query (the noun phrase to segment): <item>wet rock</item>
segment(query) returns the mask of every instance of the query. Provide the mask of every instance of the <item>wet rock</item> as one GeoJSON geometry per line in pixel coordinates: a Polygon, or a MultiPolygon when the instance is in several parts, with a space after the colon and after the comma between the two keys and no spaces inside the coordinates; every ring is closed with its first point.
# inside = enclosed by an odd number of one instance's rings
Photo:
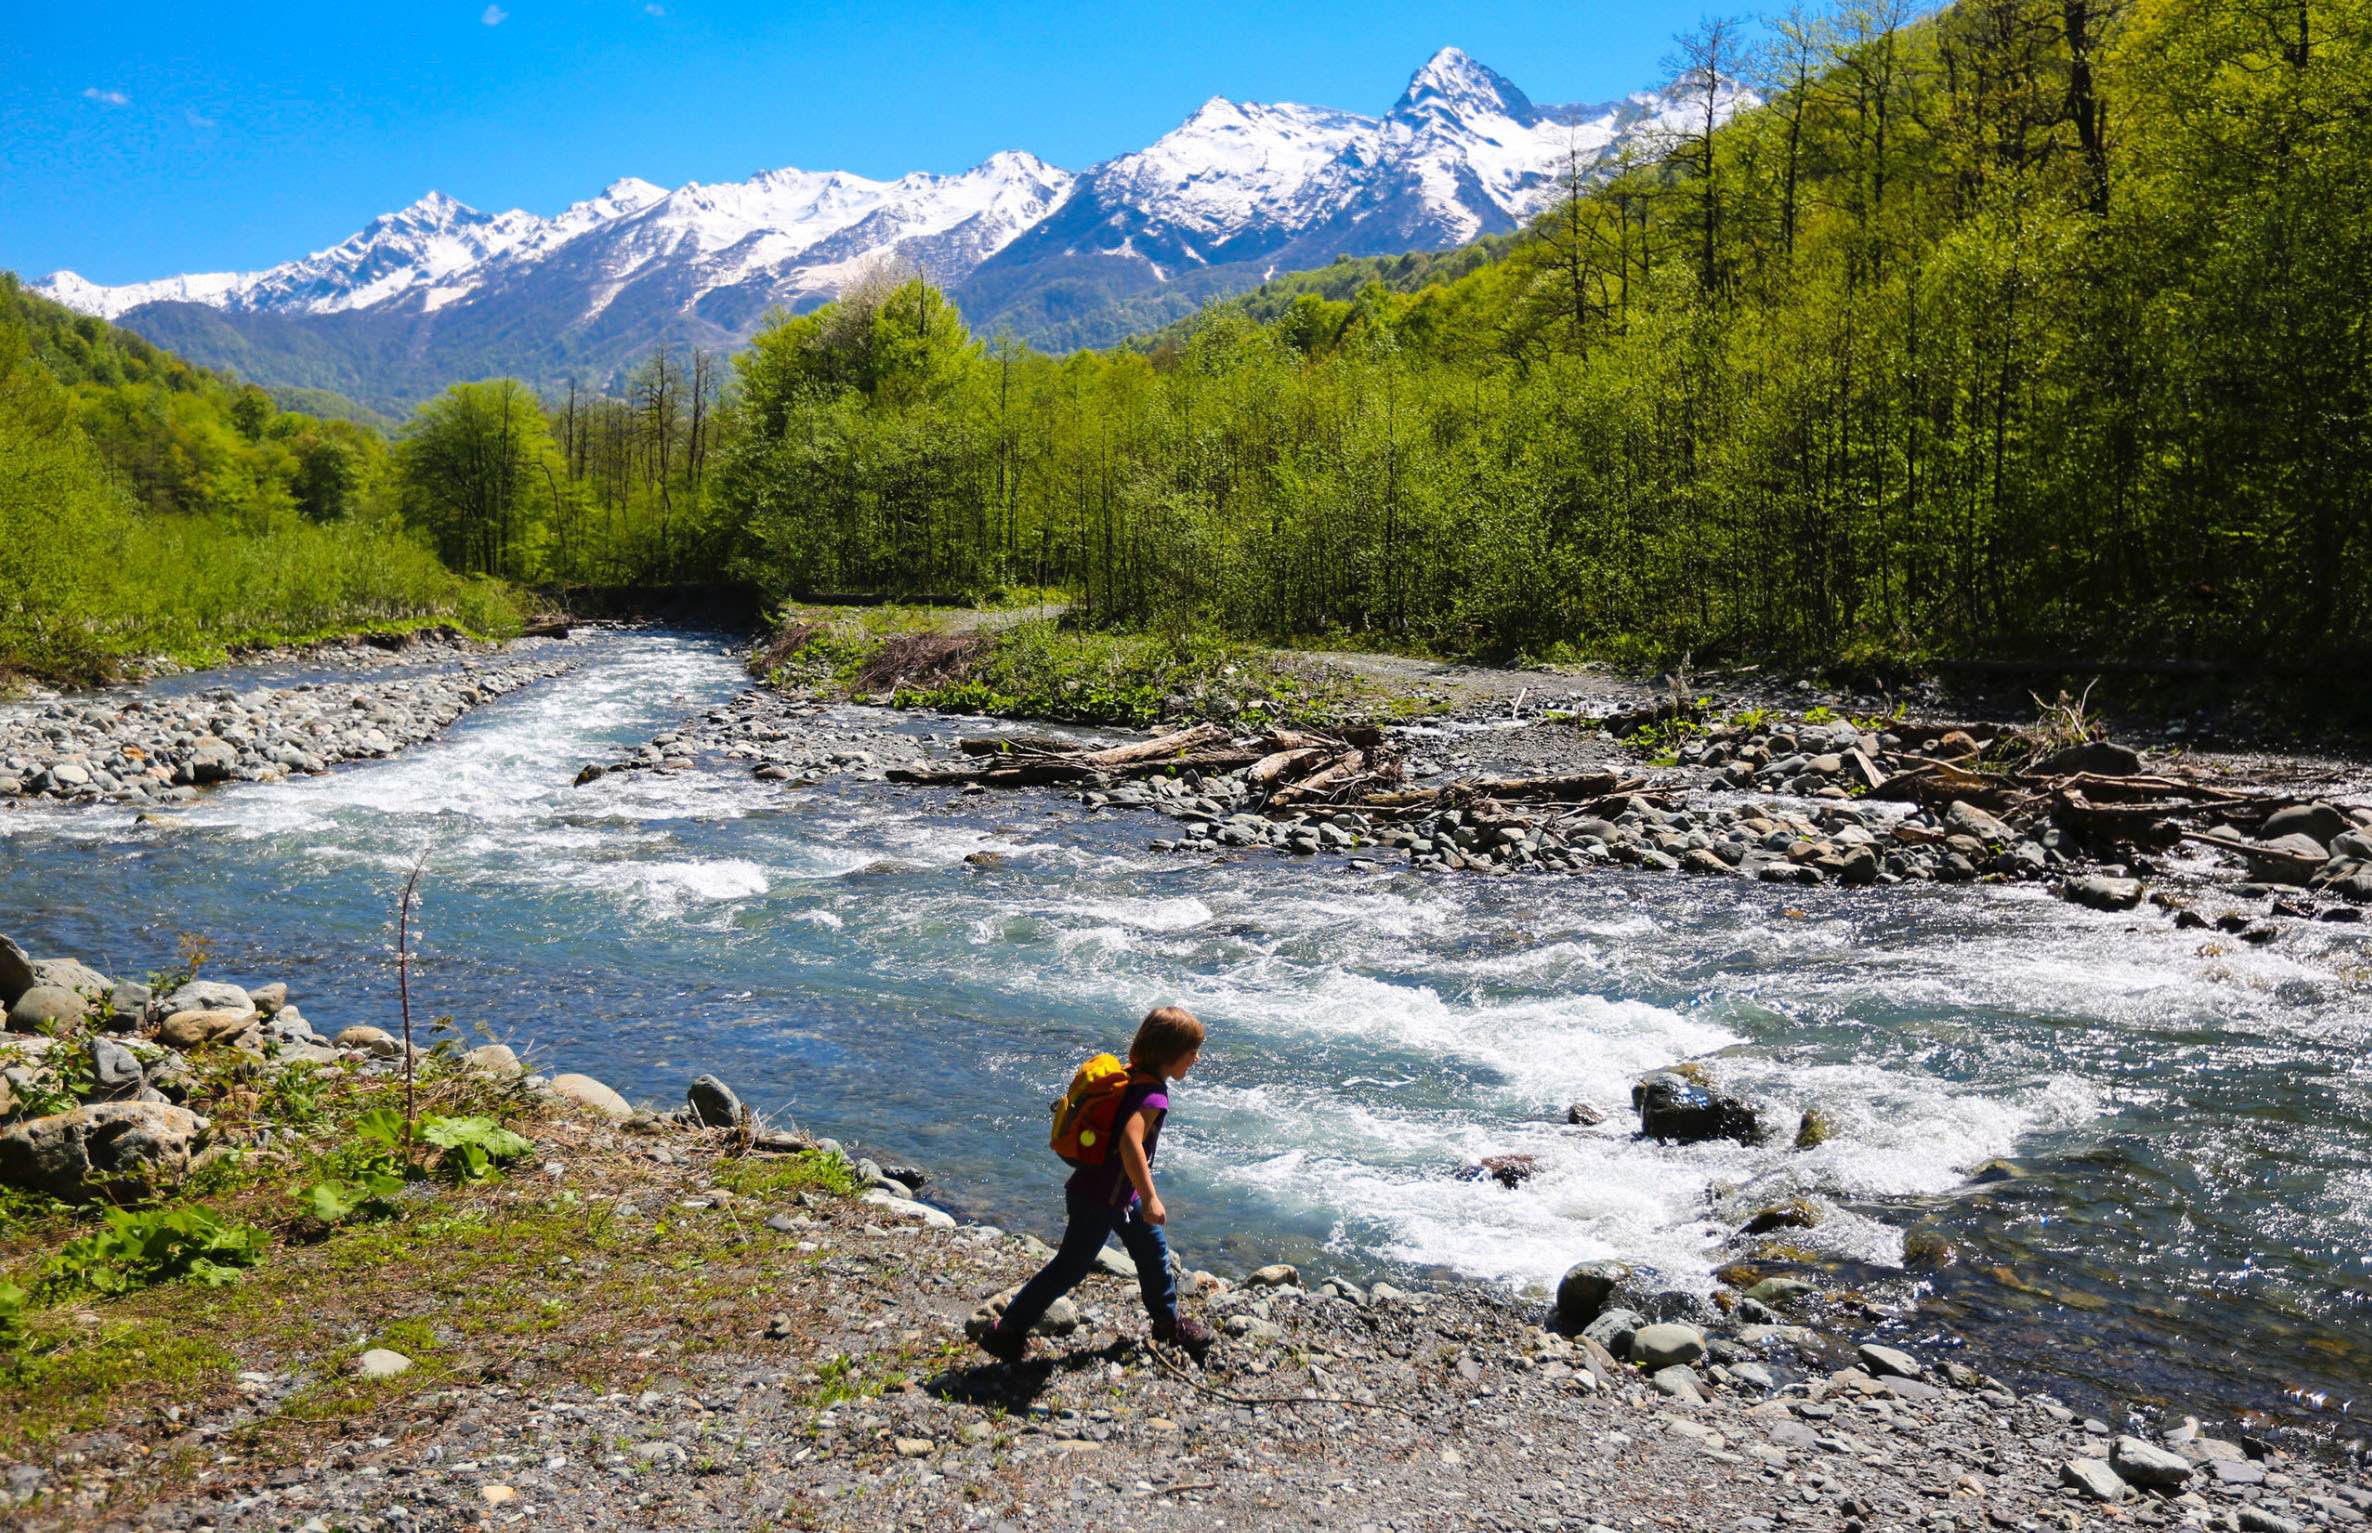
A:
{"type": "Polygon", "coordinates": [[[623,1097],[611,1088],[589,1076],[576,1073],[565,1073],[554,1077],[546,1085],[545,1090],[550,1094],[591,1109],[615,1121],[622,1121],[633,1116],[633,1110],[623,1097]]]}
{"type": "Polygon", "coordinates": [[[2092,741],[2063,749],[2046,758],[2038,768],[2043,772],[2055,775],[2082,773],[2118,776],[2134,775],[2142,769],[2142,758],[2139,752],[2129,747],[2106,741],[2092,741]]]}
{"type": "Polygon", "coordinates": [[[714,1074],[702,1074],[691,1082],[687,1090],[687,1107],[695,1124],[713,1128],[730,1128],[738,1121],[742,1109],[738,1096],[714,1074]]]}
{"type": "Polygon", "coordinates": [[[1742,1228],[1741,1233],[1749,1236],[1765,1234],[1781,1229],[1806,1229],[1818,1226],[1822,1221],[1822,1211],[1807,1198],[1795,1197],[1759,1210],[1753,1214],[1742,1228]]]}
{"type": "Polygon", "coordinates": [[[2131,1487],[2118,1476],[2107,1461],[2093,1458],[2078,1458],[2062,1465],[2060,1483],[2078,1490],[2094,1500],[2110,1504],[2120,1503],[2132,1495],[2131,1487]]]}
{"type": "Polygon", "coordinates": [[[2101,911],[2124,911],[2136,908],[2142,901],[2145,889],[2139,880],[2099,875],[2089,875],[2068,880],[2061,888],[2061,896],[2070,902],[2101,911]]]}
{"type": "Polygon", "coordinates": [[[2354,829],[2353,822],[2337,807],[2326,802],[2287,806],[2269,814],[2258,828],[2258,840],[2274,844],[2293,835],[2301,835],[2312,841],[2319,852],[2336,840],[2354,829]]]}
{"type": "Polygon", "coordinates": [[[1744,1297],[1773,1308],[1781,1308],[1818,1292],[1814,1284],[1794,1277],[1776,1276],[1761,1280],[1746,1291],[1744,1297]]]}
{"type": "Polygon", "coordinates": [[[144,1102],[106,1102],[19,1122],[0,1132],[0,1182],[70,1200],[82,1200],[104,1192],[138,1194],[181,1179],[206,1140],[209,1121],[178,1106],[144,1102]]]}
{"type": "Polygon", "coordinates": [[[1705,1355],[1706,1345],[1704,1335],[1693,1326],[1671,1323],[1659,1323],[1640,1327],[1633,1334],[1628,1355],[1632,1362],[1652,1373],[1671,1366],[1692,1364],[1705,1355]]]}
{"type": "Polygon", "coordinates": [[[1466,1180],[1493,1180],[1512,1190],[1533,1177],[1539,1169],[1537,1157],[1521,1154],[1485,1157],[1479,1164],[1460,1169],[1460,1178],[1466,1180]]]}
{"type": "Polygon", "coordinates": [[[1616,1291],[1632,1277],[1631,1266],[1613,1261],[1590,1261],[1577,1264],[1568,1270],[1560,1280],[1556,1300],[1558,1318],[1568,1329],[1581,1330],[1605,1310],[1616,1291]]]}
{"type": "Polygon", "coordinates": [[[1793,1146],[1799,1151],[1813,1149],[1826,1142],[1833,1135],[1833,1124],[1828,1114],[1820,1107],[1810,1107],[1802,1113],[1793,1146]]]}
{"type": "Polygon", "coordinates": [[[1577,1101],[1568,1106],[1565,1122],[1571,1126],[1594,1127],[1606,1122],[1606,1115],[1602,1110],[1586,1102],[1577,1101]]]}
{"type": "Polygon", "coordinates": [[[79,1020],[88,1013],[88,1002],[72,991],[55,985],[37,984],[24,991],[7,1009],[7,1025],[11,1031],[26,1033],[36,1032],[54,1024],[79,1020]]]}
{"type": "Polygon", "coordinates": [[[1722,1138],[1749,1145],[1762,1143],[1766,1135],[1757,1110],[1751,1104],[1670,1071],[1659,1071],[1638,1082],[1633,1089],[1633,1102],[1644,1134],[1661,1142],[1693,1143],[1722,1138]]]}
{"type": "Polygon", "coordinates": [[[2190,1462],[2179,1454],[2130,1435],[2117,1437],[2112,1447],[2109,1464],[2119,1477],[2130,1484],[2153,1489],[2177,1489],[2189,1480],[2193,1472],[2190,1462]]]}

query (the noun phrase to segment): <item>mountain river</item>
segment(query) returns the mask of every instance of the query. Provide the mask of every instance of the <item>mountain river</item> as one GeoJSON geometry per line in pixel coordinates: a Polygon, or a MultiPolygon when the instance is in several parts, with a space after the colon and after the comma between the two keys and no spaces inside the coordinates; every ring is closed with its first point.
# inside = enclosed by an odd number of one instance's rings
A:
{"type": "MultiPolygon", "coordinates": [[[[1657,1267],[1672,1285],[1710,1289],[1725,1239],[1754,1209],[1801,1191],[1837,1207],[1797,1241],[1843,1261],[1841,1283],[1926,1297],[1891,1328],[1916,1347],[1966,1335],[1976,1364],[2106,1414],[2129,1402],[2263,1413],[2352,1438],[2372,1367],[2372,953],[2362,928],[2302,925],[2268,949],[2215,945],[2158,917],[2084,912],[2029,888],[1794,889],[1612,869],[1581,878],[1355,873],[1341,857],[1222,859],[1148,851],[1170,822],[1040,794],[976,796],[843,779],[792,791],[727,760],[570,786],[579,764],[613,759],[746,684],[716,636],[640,631],[580,639],[581,668],[482,708],[437,742],[325,776],[218,790],[165,826],[134,826],[125,810],[0,809],[0,926],[38,954],[74,954],[119,975],[164,966],[184,930],[211,937],[219,976],[285,980],[321,1027],[393,1022],[391,895],[410,859],[430,845],[417,1002],[523,1046],[539,1069],[587,1071],[634,1097],[676,1102],[691,1074],[714,1070],[763,1112],[929,1169],[928,1196],[966,1215],[1052,1234],[1060,1168],[1045,1151],[1045,1104],[1080,1056],[1118,1044],[1149,1005],[1183,1000],[1213,1029],[1162,1149],[1174,1236],[1188,1263],[1233,1271],[1270,1260],[1415,1284],[1463,1279],[1544,1291],[1575,1260],[1613,1256],[1657,1267]],[[1661,1147],[1631,1138],[1627,1083],[1642,1070],[1702,1054],[1781,1114],[1774,1145],[1661,1147]],[[1517,1190],[1454,1173],[1485,1154],[1536,1155],[1541,1172],[1517,1190]],[[1907,1228],[1928,1227],[1959,1250],[1950,1266],[1899,1271],[1907,1228]],[[1836,1132],[1816,1150],[1788,1148],[1797,1112],[1820,1105],[1836,1132]],[[1972,1186],[1971,1170],[1998,1156],[2025,1174],[1972,1186]],[[1604,1108],[1605,1127],[1565,1127],[1573,1100],[1604,1108]]],[[[300,667],[182,677],[172,687],[285,683],[300,667]]],[[[944,735],[980,722],[874,714],[874,726],[944,735]]]]}

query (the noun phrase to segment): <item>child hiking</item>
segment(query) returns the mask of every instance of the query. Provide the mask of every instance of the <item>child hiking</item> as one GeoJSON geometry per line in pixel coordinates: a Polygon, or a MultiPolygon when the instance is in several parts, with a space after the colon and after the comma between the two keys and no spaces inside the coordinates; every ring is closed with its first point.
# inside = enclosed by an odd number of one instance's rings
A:
{"type": "Polygon", "coordinates": [[[1018,1362],[1026,1353],[1030,1331],[1054,1301],[1086,1277],[1108,1237],[1116,1234],[1134,1261],[1155,1340],[1181,1345],[1199,1357],[1214,1340],[1208,1328],[1180,1315],[1163,1227],[1167,1216],[1150,1169],[1169,1104],[1168,1083],[1184,1077],[1197,1061],[1206,1030],[1197,1018],[1181,1007],[1162,1007],[1147,1014],[1136,1031],[1125,1068],[1108,1054],[1082,1065],[1066,1095],[1055,1104],[1054,1148],[1076,1168],[1066,1184],[1067,1227],[1058,1249],[1046,1266],[1023,1286],[979,1343],[985,1351],[1005,1362],[1018,1362]]]}

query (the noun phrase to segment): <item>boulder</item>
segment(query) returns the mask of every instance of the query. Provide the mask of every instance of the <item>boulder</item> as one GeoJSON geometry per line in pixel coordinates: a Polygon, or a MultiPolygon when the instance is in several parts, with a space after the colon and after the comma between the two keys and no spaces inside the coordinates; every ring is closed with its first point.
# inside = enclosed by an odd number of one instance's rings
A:
{"type": "Polygon", "coordinates": [[[1650,1387],[1660,1394],[1690,1403],[1703,1403],[1706,1397],[1695,1372],[1684,1364],[1674,1364],[1653,1371],[1649,1378],[1650,1387]]]}
{"type": "Polygon", "coordinates": [[[249,993],[239,986],[215,981],[194,980],[184,984],[157,1002],[158,1009],[166,1015],[183,1011],[234,1011],[255,1013],[258,1009],[249,993]]]}
{"type": "Polygon", "coordinates": [[[524,1071],[515,1051],[504,1044],[493,1043],[473,1048],[464,1055],[464,1063],[468,1068],[483,1074],[505,1077],[517,1076],[524,1071]]]}
{"type": "Polygon", "coordinates": [[[1815,1294],[1817,1290],[1816,1285],[1801,1279],[1783,1276],[1762,1279],[1746,1291],[1744,1297],[1771,1308],[1783,1308],[1796,1300],[1815,1294]]]}
{"type": "Polygon", "coordinates": [[[1631,1339],[1629,1357],[1632,1362],[1651,1373],[1673,1366],[1692,1364],[1705,1355],[1706,1345],[1704,1335],[1693,1326],[1673,1323],[1643,1325],[1635,1331],[1631,1339]]]}
{"type": "Polygon", "coordinates": [[[113,1039],[94,1036],[88,1045],[93,1080],[92,1093],[93,1100],[121,1100],[137,1097],[144,1083],[144,1074],[138,1059],[128,1047],[113,1039]]]}
{"type": "Polygon", "coordinates": [[[212,1044],[236,1045],[256,1032],[257,1019],[253,1010],[226,1010],[182,1010],[169,1015],[159,1028],[157,1040],[170,1047],[187,1052],[212,1044]]]}
{"type": "Polygon", "coordinates": [[[66,1199],[83,1200],[106,1190],[137,1194],[183,1177],[206,1138],[208,1121],[178,1106],[143,1102],[106,1102],[19,1122],[0,1132],[0,1182],[66,1199]]]}
{"type": "Polygon", "coordinates": [[[1658,1071],[1633,1086],[1633,1104],[1639,1115],[1642,1133],[1661,1142],[1694,1143],[1714,1139],[1728,1139],[1747,1145],[1762,1143],[1766,1135],[1757,1110],[1742,1099],[1717,1091],[1672,1071],[1658,1071]]]}
{"type": "Polygon", "coordinates": [[[36,983],[30,959],[23,948],[4,935],[0,935],[0,1007],[12,1006],[19,997],[36,983]]]}
{"type": "Polygon", "coordinates": [[[31,965],[35,983],[65,989],[85,998],[94,998],[106,995],[112,988],[112,982],[104,975],[77,960],[69,958],[37,960],[31,965]]]}
{"type": "Polygon", "coordinates": [[[550,1094],[591,1109],[614,1120],[623,1120],[632,1116],[632,1109],[625,1099],[610,1087],[586,1075],[574,1073],[567,1073],[552,1078],[545,1088],[550,1094]]]}
{"type": "Polygon", "coordinates": [[[46,984],[38,984],[23,992],[7,1009],[7,1024],[11,1031],[23,1033],[35,1032],[56,1023],[79,1020],[88,1013],[88,1003],[80,996],[67,988],[46,984]]]}
{"type": "Polygon", "coordinates": [[[1632,1278],[1632,1269],[1626,1264],[1614,1261],[1590,1261],[1575,1265],[1564,1274],[1557,1291],[1556,1306],[1559,1320],[1568,1328],[1578,1330],[1585,1327],[1606,1309],[1617,1290],[1632,1278]]]}
{"type": "Polygon", "coordinates": [[[2078,1490],[2095,1500],[2111,1504],[2122,1502],[2132,1495],[2131,1487],[2119,1477],[2107,1461],[2093,1458],[2081,1458],[2064,1463],[2061,1472],[2061,1484],[2078,1490]]]}
{"type": "Polygon", "coordinates": [[[1566,1123],[1573,1126],[1594,1127],[1604,1123],[1606,1115],[1602,1110],[1589,1103],[1577,1101],[1569,1105],[1566,1115],[1566,1123]]]}
{"type": "Polygon", "coordinates": [[[730,1128],[738,1121],[742,1106],[735,1093],[714,1074],[702,1074],[691,1082],[687,1090],[687,1107],[694,1122],[710,1128],[730,1128]]]}
{"type": "Polygon", "coordinates": [[[2018,833],[1990,813],[1966,801],[1954,800],[1946,813],[1945,824],[1948,833],[1966,835],[1989,846],[2009,847],[2020,839],[2018,833]]]}
{"type": "Polygon", "coordinates": [[[410,1370],[415,1365],[409,1357],[392,1349],[372,1348],[363,1352],[355,1361],[355,1372],[366,1380],[382,1380],[394,1378],[410,1370]]]}
{"type": "Polygon", "coordinates": [[[120,1030],[135,1028],[147,1020],[153,1001],[153,993],[148,985],[130,981],[119,981],[107,994],[115,1021],[114,1025],[120,1030]]]}
{"type": "Polygon", "coordinates": [[[1278,1288],[1298,1288],[1302,1286],[1302,1280],[1297,1268],[1290,1264],[1278,1263],[1264,1266],[1248,1274],[1243,1281],[1247,1288],[1273,1287],[1278,1288]]]}
{"type": "Polygon", "coordinates": [[[2262,850],[2291,857],[2324,860],[2328,854],[2326,845],[2312,836],[2303,833],[2294,832],[2283,835],[2260,837],[2256,844],[2262,850]]]}
{"type": "Polygon", "coordinates": [[[2138,907],[2144,895],[2144,887],[2139,880],[2098,875],[2091,875],[2068,880],[2061,888],[2061,897],[2071,902],[2101,911],[2125,911],[2138,907]]]}
{"type": "Polygon", "coordinates": [[[2109,1463],[2120,1478],[2128,1483],[2146,1488],[2172,1490],[2181,1488],[2192,1477],[2192,1464],[2180,1454],[2130,1435],[2118,1436],[2112,1446],[2109,1463]]]}
{"type": "Polygon", "coordinates": [[[331,1040],[336,1048],[358,1050],[377,1058],[401,1058],[404,1046],[401,1041],[383,1029],[371,1026],[358,1024],[343,1029],[331,1040]]]}
{"type": "Polygon", "coordinates": [[[900,1197],[884,1189],[875,1188],[863,1193],[860,1200],[900,1216],[916,1220],[931,1228],[952,1229],[957,1228],[957,1221],[945,1212],[909,1198],[900,1197]]]}
{"type": "Polygon", "coordinates": [[[1877,1344],[1863,1344],[1857,1348],[1857,1360],[1872,1376],[1911,1379],[1919,1379],[1925,1372],[1925,1367],[1916,1359],[1899,1349],[1877,1344]]]}
{"type": "Polygon", "coordinates": [[[1613,1305],[1604,1309],[1581,1330],[1582,1336],[1602,1347],[1617,1359],[1628,1357],[1636,1332],[1648,1323],[1646,1318],[1633,1310],[1613,1305]]]}
{"type": "Polygon", "coordinates": [[[2318,848],[2326,848],[2339,837],[2353,830],[2353,823],[2340,809],[2328,803],[2286,806],[2268,815],[2258,828],[2258,839],[2272,843],[2290,835],[2303,835],[2312,840],[2318,848]]]}
{"type": "Polygon", "coordinates": [[[288,1004],[288,986],[282,982],[275,982],[255,988],[247,993],[251,1002],[262,1015],[268,1018],[274,1016],[288,1004]]]}
{"type": "Polygon", "coordinates": [[[2091,741],[2062,749],[2040,762],[2040,771],[2054,775],[2085,773],[2115,776],[2127,776],[2140,773],[2143,759],[2136,749],[2106,741],[2091,741]]]}
{"type": "Polygon", "coordinates": [[[2330,840],[2329,849],[2333,856],[2355,861],[2372,862],[2372,832],[2364,829],[2351,829],[2330,840]]]}

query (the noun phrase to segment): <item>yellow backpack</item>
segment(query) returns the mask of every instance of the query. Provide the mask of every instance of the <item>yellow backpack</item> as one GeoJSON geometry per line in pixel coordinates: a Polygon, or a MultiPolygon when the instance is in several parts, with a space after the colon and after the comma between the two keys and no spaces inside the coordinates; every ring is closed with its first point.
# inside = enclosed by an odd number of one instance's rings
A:
{"type": "Polygon", "coordinates": [[[1079,1168],[1106,1164],[1116,1130],[1116,1113],[1130,1082],[1129,1065],[1110,1053],[1096,1055],[1078,1067],[1065,1094],[1051,1104],[1053,1119],[1050,1147],[1064,1161],[1079,1168]]]}

